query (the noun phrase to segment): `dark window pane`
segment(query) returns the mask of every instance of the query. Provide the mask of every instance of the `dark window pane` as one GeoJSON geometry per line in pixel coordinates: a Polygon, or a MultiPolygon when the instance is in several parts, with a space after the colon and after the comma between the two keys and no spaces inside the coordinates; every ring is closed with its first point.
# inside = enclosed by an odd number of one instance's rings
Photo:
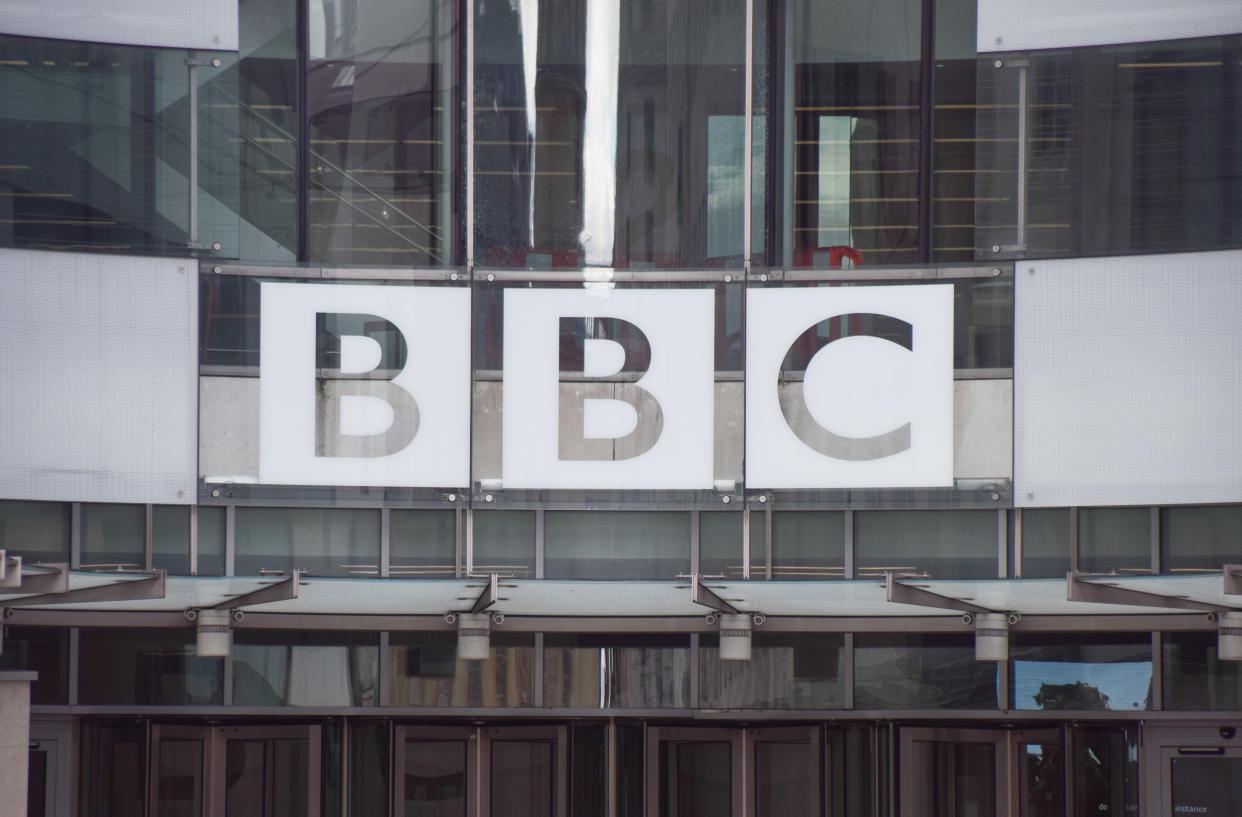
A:
{"type": "Polygon", "coordinates": [[[1174,814],[1201,814],[1207,817],[1225,817],[1242,813],[1242,759],[1235,757],[1175,757],[1170,760],[1171,798],[1174,814]]]}
{"type": "Polygon", "coordinates": [[[508,817],[545,817],[554,811],[556,777],[554,744],[550,741],[493,740],[491,744],[490,780],[491,814],[504,814],[508,817]]]}
{"type": "Polygon", "coordinates": [[[456,650],[457,637],[455,632],[393,632],[390,636],[390,703],[394,706],[513,707],[534,705],[534,646],[533,635],[491,633],[490,658],[486,661],[457,660],[456,650]]]}
{"type": "Polygon", "coordinates": [[[1225,564],[1235,564],[1242,560],[1242,505],[1225,505],[1206,507],[1174,507],[1161,509],[1161,562],[1162,572],[1218,570],[1225,564]]]}
{"type": "Polygon", "coordinates": [[[1085,636],[1066,634],[1017,634],[1011,637],[1013,707],[1017,709],[1095,710],[1100,709],[1150,709],[1152,661],[1150,636],[1146,634],[1093,634],[1085,636]]]}
{"type": "Polygon", "coordinates": [[[478,262],[484,265],[523,268],[601,266],[624,268],[741,264],[744,113],[745,4],[739,0],[661,0],[600,6],[568,2],[548,2],[521,8],[505,0],[485,0],[475,11],[475,236],[478,262]],[[537,20],[523,16],[537,8],[537,20]]]}
{"type": "Polygon", "coordinates": [[[844,577],[844,514],[840,512],[798,511],[782,511],[773,513],[772,534],[772,578],[781,579],[834,579],[844,577]]]}
{"type": "Polygon", "coordinates": [[[3,651],[0,655],[0,668],[38,671],[38,678],[31,685],[30,700],[31,704],[68,704],[68,647],[69,633],[68,629],[52,628],[7,626],[3,638],[3,651]]]}
{"type": "Polygon", "coordinates": [[[1090,572],[1112,572],[1151,573],[1150,514],[1148,508],[1082,508],[1078,514],[1079,557],[1078,566],[1080,570],[1090,572]]]}
{"type": "Polygon", "coordinates": [[[225,571],[226,508],[199,506],[197,510],[197,575],[223,575],[225,571]]]}
{"type": "Polygon", "coordinates": [[[350,719],[348,774],[350,778],[348,814],[388,814],[389,770],[389,726],[387,722],[373,722],[350,719]]]}
{"type": "Polygon", "coordinates": [[[223,658],[200,658],[195,655],[195,634],[192,627],[179,629],[102,629],[84,628],[80,631],[78,699],[81,704],[140,705],[201,705],[222,703],[223,658]]]}
{"type": "Polygon", "coordinates": [[[390,575],[397,577],[452,577],[455,573],[457,512],[449,510],[395,510],[390,511],[390,575]]]}
{"type": "Polygon", "coordinates": [[[996,512],[987,510],[935,510],[931,511],[877,511],[857,512],[854,517],[856,562],[860,575],[877,575],[889,571],[922,573],[934,578],[996,578],[998,574],[998,524],[996,512]]]}
{"type": "Polygon", "coordinates": [[[1068,509],[1024,509],[1021,514],[1022,534],[1022,578],[1048,578],[1065,576],[1070,570],[1070,513],[1068,509]]]}
{"type": "Polygon", "coordinates": [[[552,707],[590,708],[648,708],[687,707],[689,703],[689,640],[685,635],[669,636],[650,635],[606,636],[546,634],[544,650],[544,705],[552,707]]]}
{"type": "Polygon", "coordinates": [[[1072,773],[1074,777],[1074,815],[1106,815],[1110,817],[1138,813],[1138,751],[1137,730],[1131,726],[1110,728],[1094,727],[1075,728],[1073,736],[1074,756],[1072,773]]]}
{"type": "Polygon", "coordinates": [[[378,704],[378,636],[374,633],[271,631],[238,630],[233,633],[233,704],[239,706],[374,706],[378,704]]]}
{"type": "Polygon", "coordinates": [[[266,571],[284,571],[300,567],[316,575],[337,576],[379,576],[380,512],[376,510],[330,508],[237,508],[236,515],[234,571],[236,575],[259,575],[266,571]]]}
{"type": "Polygon", "coordinates": [[[121,505],[83,504],[81,508],[81,568],[88,570],[139,570],[145,566],[145,508],[141,505],[121,505]]]}
{"type": "Polygon", "coordinates": [[[701,635],[699,680],[701,705],[712,708],[807,709],[840,708],[844,706],[843,637],[839,634],[805,633],[757,633],[752,636],[752,657],[750,661],[724,661],[719,659],[718,636],[701,635]]]}
{"type": "Polygon", "coordinates": [[[1163,682],[1164,708],[1171,710],[1242,710],[1242,662],[1218,659],[1217,650],[1217,634],[1213,632],[1170,632],[1163,635],[1163,682]]]}
{"type": "Polygon", "coordinates": [[[83,777],[82,814],[88,817],[118,817],[122,815],[140,815],[145,813],[147,786],[146,780],[147,760],[146,756],[147,740],[145,725],[121,724],[88,724],[84,729],[89,744],[83,777]]]}
{"type": "Polygon", "coordinates": [[[535,577],[535,515],[533,511],[506,510],[502,511],[473,511],[473,569],[479,573],[497,572],[527,578],[535,577]]]}
{"type": "MultiPolygon", "coordinates": [[[[699,573],[706,576],[718,576],[728,579],[740,579],[742,575],[742,550],[743,512],[716,512],[706,511],[699,514],[699,573]]],[[[765,514],[753,512],[750,516],[750,578],[763,579],[766,559],[765,537],[766,533],[765,514]]]]}
{"type": "Polygon", "coordinates": [[[42,562],[54,562],[67,563],[69,559],[69,542],[70,534],[69,505],[65,503],[13,501],[0,501],[0,547],[10,555],[21,555],[26,563],[42,562]]]}
{"type": "Polygon", "coordinates": [[[407,740],[405,744],[404,801],[401,813],[410,817],[465,817],[467,800],[467,745],[466,741],[430,740],[407,740]]]}
{"type": "Polygon", "coordinates": [[[975,661],[974,638],[951,635],[860,635],[855,641],[855,706],[861,709],[906,708],[992,709],[998,707],[996,663],[975,661]]]}
{"type": "Polygon", "coordinates": [[[152,563],[154,568],[162,568],[175,575],[186,575],[190,574],[189,555],[189,535],[190,515],[189,508],[184,506],[154,506],[152,510],[152,563]]]}
{"type": "Polygon", "coordinates": [[[688,512],[655,512],[549,511],[545,513],[545,577],[551,578],[598,579],[671,579],[688,572],[690,565],[690,516],[688,512]]]}

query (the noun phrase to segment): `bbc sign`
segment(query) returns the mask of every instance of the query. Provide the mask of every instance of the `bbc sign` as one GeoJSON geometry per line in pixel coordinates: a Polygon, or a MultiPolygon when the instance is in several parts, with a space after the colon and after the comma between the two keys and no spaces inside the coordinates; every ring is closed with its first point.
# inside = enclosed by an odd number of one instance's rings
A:
{"type": "MultiPolygon", "coordinates": [[[[503,295],[502,485],[515,489],[709,489],[713,486],[715,298],[707,289],[513,289],[503,295]]],[[[266,282],[261,285],[260,482],[277,484],[430,487],[464,486],[470,481],[470,293],[466,289],[266,282]]],[[[755,289],[746,293],[745,472],[749,489],[806,489],[948,486],[952,484],[953,288],[947,285],[755,289]]]]}

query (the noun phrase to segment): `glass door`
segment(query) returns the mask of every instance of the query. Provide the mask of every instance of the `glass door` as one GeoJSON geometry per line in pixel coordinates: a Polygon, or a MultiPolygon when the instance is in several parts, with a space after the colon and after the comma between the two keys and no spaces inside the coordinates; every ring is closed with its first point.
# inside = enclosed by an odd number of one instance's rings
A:
{"type": "Polygon", "coordinates": [[[1010,813],[1009,782],[1010,754],[1008,733],[983,730],[903,728],[901,732],[900,780],[901,814],[905,817],[1007,817],[1010,813]]]}
{"type": "Polygon", "coordinates": [[[212,782],[208,799],[210,815],[225,817],[320,817],[320,730],[318,726],[217,727],[213,730],[212,755],[212,782]]]}
{"type": "Polygon", "coordinates": [[[205,797],[211,731],[208,727],[178,726],[157,724],[152,726],[151,785],[150,799],[154,813],[160,817],[203,817],[212,813],[205,797]]]}
{"type": "Polygon", "coordinates": [[[395,753],[395,791],[396,813],[402,817],[565,817],[567,806],[567,744],[565,727],[515,727],[507,728],[399,726],[397,730],[395,753]]]}
{"type": "Polygon", "coordinates": [[[1013,757],[1016,768],[1014,779],[1017,789],[1018,817],[1062,817],[1066,814],[1065,759],[1062,736],[1059,729],[1018,730],[1012,733],[1013,757]]]}
{"type": "Polygon", "coordinates": [[[822,814],[823,793],[820,789],[827,763],[822,751],[823,741],[818,727],[793,727],[743,731],[743,742],[748,745],[747,786],[753,805],[753,817],[817,817],[822,814]]]}
{"type": "Polygon", "coordinates": [[[1232,737],[1227,739],[1159,746],[1159,811],[1152,812],[1160,817],[1182,817],[1189,814],[1198,817],[1235,817],[1242,813],[1242,748],[1237,745],[1238,741],[1232,737]]]}
{"type": "Polygon", "coordinates": [[[742,731],[734,729],[667,728],[657,727],[648,730],[647,764],[647,816],[652,817],[741,817],[744,798],[744,778],[742,766],[742,731]]]}

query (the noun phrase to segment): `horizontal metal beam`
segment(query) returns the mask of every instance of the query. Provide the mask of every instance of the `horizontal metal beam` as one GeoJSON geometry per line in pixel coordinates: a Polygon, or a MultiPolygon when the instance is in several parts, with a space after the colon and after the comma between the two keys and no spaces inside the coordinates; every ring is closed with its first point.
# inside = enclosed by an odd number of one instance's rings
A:
{"type": "Polygon", "coordinates": [[[231,597],[207,609],[237,609],[297,598],[303,570],[294,569],[289,576],[273,582],[253,591],[231,597]]]}
{"type": "MultiPolygon", "coordinates": [[[[107,584],[62,591],[53,590],[4,602],[10,608],[44,605],[136,601],[140,600],[161,599],[165,598],[165,571],[161,569],[148,573],[144,573],[142,578],[117,581],[107,584]]],[[[67,579],[67,572],[51,578],[48,583],[55,583],[57,579],[67,579]]],[[[27,589],[24,581],[22,590],[27,589]]]]}
{"type": "Polygon", "coordinates": [[[691,579],[691,597],[693,602],[710,608],[719,612],[734,614],[742,612],[720,596],[713,590],[701,582],[699,574],[692,574],[691,579]]]}
{"type": "Polygon", "coordinates": [[[890,572],[885,574],[885,585],[887,602],[982,614],[996,612],[972,602],[935,593],[920,587],[900,582],[896,575],[890,572]]]}
{"type": "Polygon", "coordinates": [[[1184,596],[1176,596],[1160,594],[1125,587],[1115,582],[1101,580],[1100,576],[1072,571],[1067,576],[1067,600],[1071,601],[1149,607],[1159,607],[1214,612],[1221,609],[1220,606],[1192,600],[1184,596]]]}

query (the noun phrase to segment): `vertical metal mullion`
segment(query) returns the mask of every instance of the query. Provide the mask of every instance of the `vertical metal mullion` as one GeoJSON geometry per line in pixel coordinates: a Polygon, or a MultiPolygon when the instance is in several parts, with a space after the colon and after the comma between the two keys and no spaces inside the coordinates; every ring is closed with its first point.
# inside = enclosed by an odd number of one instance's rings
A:
{"type": "Polygon", "coordinates": [[[997,510],[998,529],[997,530],[998,578],[1004,579],[1008,577],[1008,525],[1007,510],[1002,508],[997,510]]]}
{"type": "Polygon", "coordinates": [[[235,576],[234,564],[235,560],[235,530],[236,510],[235,506],[230,505],[225,508],[225,576],[235,576]]]}
{"type": "Polygon", "coordinates": [[[467,269],[473,273],[475,260],[474,221],[475,123],[475,92],[474,25],[474,3],[468,2],[464,4],[466,10],[464,38],[465,66],[465,189],[464,193],[465,205],[465,248],[467,269]]]}
{"type": "Polygon", "coordinates": [[[846,510],[843,514],[844,536],[844,575],[846,579],[856,579],[856,559],[854,549],[854,510],[846,510]]]}
{"type": "Polygon", "coordinates": [[[607,725],[606,734],[606,817],[617,817],[617,802],[618,798],[617,777],[617,729],[615,719],[610,717],[607,725]]]}
{"type": "Polygon", "coordinates": [[[189,523],[189,569],[190,575],[198,575],[198,537],[197,533],[198,525],[198,505],[188,506],[190,516],[189,523]]]}
{"type": "Polygon", "coordinates": [[[75,502],[71,504],[70,525],[70,569],[80,569],[81,561],[82,537],[82,503],[75,502]]]}
{"type": "Polygon", "coordinates": [[[750,580],[750,525],[751,511],[748,505],[743,507],[742,530],[742,576],[743,580],[750,580]]]}
{"type": "Polygon", "coordinates": [[[919,89],[918,225],[918,260],[922,263],[930,263],[932,246],[932,225],[934,216],[932,196],[932,170],[933,108],[935,56],[934,52],[935,38],[935,0],[921,0],[920,76],[919,89]]]}
{"type": "Polygon", "coordinates": [[[544,552],[544,540],[545,524],[544,509],[540,508],[535,511],[535,578],[540,579],[544,578],[544,552]]]}
{"type": "Polygon", "coordinates": [[[691,709],[700,709],[700,689],[699,678],[700,656],[700,633],[690,633],[690,656],[689,667],[690,679],[689,704],[691,709]]]}
{"type": "Polygon", "coordinates": [[[390,677],[391,667],[390,644],[390,633],[385,630],[379,632],[379,707],[386,707],[390,705],[390,677]]]}
{"type": "Polygon", "coordinates": [[[1068,815],[1074,813],[1075,803],[1075,796],[1074,787],[1075,775],[1073,771],[1075,764],[1074,730],[1070,723],[1062,723],[1063,767],[1064,813],[1068,815]]]}
{"type": "Polygon", "coordinates": [[[297,259],[304,262],[309,260],[310,202],[310,140],[308,78],[309,64],[309,2],[298,2],[296,16],[297,58],[297,78],[296,101],[297,109],[296,184],[298,229],[297,234],[297,259]]]}
{"type": "Polygon", "coordinates": [[[381,509],[381,534],[378,573],[380,577],[386,578],[390,576],[390,566],[391,562],[390,545],[391,540],[390,527],[391,513],[389,508],[385,507],[381,509]]]}
{"type": "Polygon", "coordinates": [[[187,102],[189,110],[188,137],[188,191],[189,195],[188,210],[188,240],[191,245],[199,243],[199,202],[198,189],[199,185],[198,158],[198,116],[197,55],[195,51],[188,51],[187,56],[187,67],[188,87],[187,102]]]}
{"type": "Polygon", "coordinates": [[[1070,570],[1076,573],[1079,569],[1079,549],[1078,520],[1079,510],[1077,506],[1069,508],[1069,521],[1070,529],[1069,533],[1070,551],[1070,570]]]}
{"type": "Polygon", "coordinates": [[[1150,567],[1155,574],[1162,573],[1163,567],[1161,560],[1160,517],[1160,508],[1153,505],[1150,509],[1149,523],[1150,567]]]}
{"type": "Polygon", "coordinates": [[[457,504],[454,508],[455,519],[454,534],[454,576],[457,578],[462,578],[464,571],[464,519],[463,521],[464,512],[461,505],[457,504]]]}
{"type": "Polygon", "coordinates": [[[855,670],[854,649],[855,635],[851,632],[843,633],[843,664],[844,708],[852,710],[855,706],[855,670]]]}
{"type": "Polygon", "coordinates": [[[690,516],[690,523],[691,527],[690,534],[691,541],[690,562],[690,572],[693,574],[699,574],[701,561],[700,556],[700,511],[696,510],[692,510],[690,516]]]}
{"type": "Polygon", "coordinates": [[[997,662],[997,687],[998,709],[1002,711],[1007,711],[1011,708],[1009,679],[1010,677],[1010,665],[1008,655],[1005,660],[997,662]]]}
{"type": "Polygon", "coordinates": [[[765,579],[769,580],[773,579],[773,511],[770,502],[765,510],[765,516],[764,520],[765,528],[765,545],[766,549],[765,562],[765,579]]]}
{"type": "Polygon", "coordinates": [[[79,642],[80,636],[80,630],[77,626],[69,628],[67,671],[68,679],[67,701],[68,705],[73,706],[79,703],[78,696],[79,682],[78,684],[80,646],[79,642]]]}
{"type": "Polygon", "coordinates": [[[543,632],[535,632],[534,637],[534,707],[539,708],[545,706],[544,693],[545,638],[543,632]]]}
{"type": "Polygon", "coordinates": [[[788,3],[771,4],[781,10],[783,19],[780,28],[781,46],[773,51],[780,56],[782,72],[780,101],[782,113],[782,141],[781,194],[779,204],[781,208],[780,241],[780,266],[791,267],[795,242],[794,224],[795,177],[795,147],[797,138],[794,96],[794,72],[793,15],[788,14],[788,3]]]}
{"type": "Polygon", "coordinates": [[[1151,635],[1152,666],[1151,675],[1151,693],[1152,699],[1151,708],[1158,711],[1163,709],[1163,633],[1155,630],[1151,635]]]}
{"type": "Polygon", "coordinates": [[[465,575],[469,577],[473,572],[473,508],[468,506],[465,510],[465,575]]]}
{"type": "Polygon", "coordinates": [[[1019,66],[1019,82],[1017,152],[1018,171],[1016,197],[1017,201],[1017,220],[1016,242],[1018,250],[1024,250],[1027,245],[1027,177],[1028,85],[1028,66],[1024,64],[1019,66]]]}
{"type": "Polygon", "coordinates": [[[754,0],[746,0],[745,51],[744,127],[743,198],[743,234],[742,238],[744,270],[749,271],[751,266],[752,246],[753,148],[753,93],[754,71],[754,0]]]}
{"type": "Polygon", "coordinates": [[[222,699],[223,705],[228,706],[232,705],[233,701],[233,691],[234,655],[233,650],[235,629],[231,620],[228,634],[229,644],[229,649],[227,654],[224,658],[222,699]]]}
{"type": "Polygon", "coordinates": [[[1023,564],[1022,526],[1023,522],[1023,510],[1020,508],[1014,508],[1014,549],[1013,553],[1014,565],[1014,578],[1022,578],[1023,564]]]}
{"type": "Polygon", "coordinates": [[[144,553],[143,562],[145,570],[152,570],[153,566],[153,505],[149,503],[144,505],[144,526],[143,545],[144,553]]]}

